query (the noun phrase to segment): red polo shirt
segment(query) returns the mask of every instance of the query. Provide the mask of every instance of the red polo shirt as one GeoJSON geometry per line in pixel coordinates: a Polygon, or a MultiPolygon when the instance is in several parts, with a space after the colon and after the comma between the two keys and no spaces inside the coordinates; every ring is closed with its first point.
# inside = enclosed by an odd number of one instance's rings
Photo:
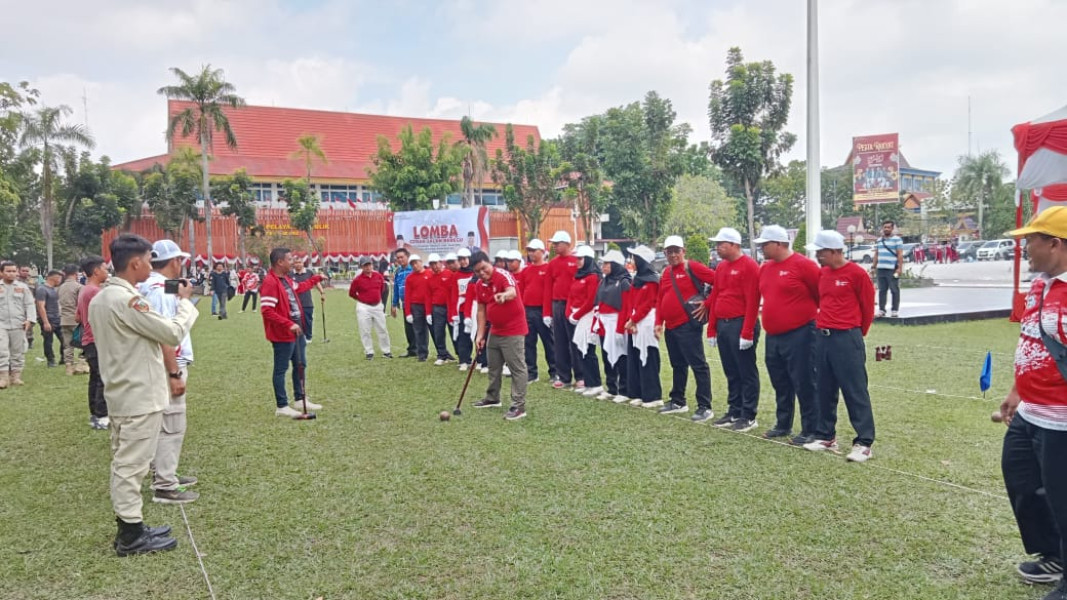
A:
{"type": "Polygon", "coordinates": [[[486,306],[486,320],[493,325],[489,335],[498,336],[524,336],[528,333],[524,307],[519,296],[502,304],[497,303],[494,296],[499,293],[503,293],[507,288],[512,287],[518,292],[517,282],[512,274],[501,268],[494,268],[488,282],[479,279],[476,286],[477,300],[480,306],[486,306]]]}
{"type": "Polygon", "coordinates": [[[866,270],[853,262],[849,262],[837,269],[822,267],[819,283],[819,310],[816,320],[816,327],[824,329],[846,330],[859,327],[865,336],[873,321],[875,292],[871,279],[866,270]]]}
{"type": "Polygon", "coordinates": [[[779,335],[796,329],[814,320],[818,310],[820,269],[817,263],[798,253],[794,253],[782,262],[768,261],[761,266],[759,277],[759,290],[763,301],[762,324],[768,335],[779,335]]]}
{"type": "Polygon", "coordinates": [[[450,288],[453,284],[453,281],[456,275],[450,270],[446,268],[437,274],[433,274],[429,281],[429,288],[431,297],[430,304],[435,305],[447,306],[449,299],[450,288]]]}
{"type": "Polygon", "coordinates": [[[668,266],[663,272],[659,286],[659,297],[656,318],[656,325],[664,324],[667,329],[674,329],[688,322],[689,318],[679,299],[672,282],[672,272],[683,301],[698,293],[686,271],[685,264],[689,265],[690,269],[697,280],[709,284],[715,284],[715,270],[692,260],[686,260],[683,264],[673,267],[668,266]]]}
{"type": "Polygon", "coordinates": [[[352,280],[348,293],[350,297],[361,303],[372,305],[376,305],[381,303],[385,281],[383,275],[373,270],[369,275],[361,273],[352,280]]]}
{"type": "Polygon", "coordinates": [[[425,308],[426,314],[431,314],[432,310],[430,286],[430,280],[434,274],[428,269],[425,269],[420,273],[411,272],[405,280],[404,296],[405,294],[404,303],[405,315],[411,315],[411,306],[415,304],[422,304],[425,308]]]}
{"type": "Polygon", "coordinates": [[[565,256],[558,256],[549,261],[547,269],[547,278],[546,287],[548,292],[544,294],[543,303],[544,316],[552,316],[552,301],[559,300],[566,301],[569,296],[571,287],[575,281],[574,277],[579,267],[580,261],[575,255],[569,254],[565,256]]]}
{"type": "Polygon", "coordinates": [[[758,277],[759,267],[755,261],[743,253],[738,259],[721,262],[715,272],[715,283],[706,303],[709,309],[708,337],[716,337],[717,319],[728,319],[744,317],[740,336],[744,339],[752,340],[757,319],[759,306],[758,277]]]}
{"type": "Polygon", "coordinates": [[[543,307],[548,281],[548,275],[549,263],[546,262],[539,265],[529,265],[519,273],[517,279],[522,289],[522,297],[524,305],[530,307],[543,307]]]}

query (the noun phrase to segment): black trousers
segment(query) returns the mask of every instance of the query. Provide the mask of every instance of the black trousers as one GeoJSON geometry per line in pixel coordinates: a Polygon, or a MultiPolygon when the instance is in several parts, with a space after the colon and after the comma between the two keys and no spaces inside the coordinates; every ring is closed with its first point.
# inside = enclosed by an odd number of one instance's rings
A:
{"type": "Polygon", "coordinates": [[[791,430],[794,422],[795,404],[799,402],[800,410],[801,435],[810,436],[817,428],[817,412],[815,398],[815,374],[812,362],[812,352],[814,340],[814,321],[796,329],[777,335],[766,335],[765,362],[769,378],[775,391],[776,409],[776,429],[791,430]]]}
{"type": "Polygon", "coordinates": [[[583,357],[575,345],[575,349],[581,361],[583,378],[586,388],[593,388],[602,386],[602,382],[597,354],[599,347],[595,344],[589,344],[583,357]]]}
{"type": "Polygon", "coordinates": [[[628,395],[627,366],[627,356],[622,356],[618,357],[616,364],[612,365],[609,361],[607,353],[602,350],[601,355],[604,366],[604,387],[611,395],[621,395],[627,397],[631,397],[628,395]]]}
{"type": "Polygon", "coordinates": [[[88,383],[88,403],[91,416],[99,418],[108,417],[108,411],[104,395],[104,388],[100,374],[98,355],[95,343],[85,344],[83,349],[84,356],[90,369],[88,383]]]}
{"type": "Polygon", "coordinates": [[[746,350],[740,350],[740,340],[744,317],[729,319],[718,319],[716,326],[717,346],[728,388],[727,415],[748,420],[756,420],[760,390],[760,379],[757,364],[757,350],[760,331],[759,322],[755,324],[753,346],[746,350]]]}
{"type": "Polygon", "coordinates": [[[569,385],[572,381],[572,375],[575,382],[583,379],[582,373],[581,358],[577,351],[577,347],[572,342],[575,326],[570,324],[566,314],[566,300],[552,300],[552,307],[553,331],[555,350],[555,360],[556,372],[561,382],[569,385]]]}
{"type": "Polygon", "coordinates": [[[836,438],[837,409],[839,392],[843,396],[850,421],[856,433],[853,444],[872,445],[875,438],[875,425],[868,387],[868,380],[865,364],[866,357],[863,337],[859,327],[847,330],[815,330],[815,350],[816,391],[819,425],[814,433],[816,439],[831,440],[836,438]]]}
{"type": "Polygon", "coordinates": [[[432,305],[432,316],[433,322],[430,327],[430,331],[435,347],[438,359],[449,359],[453,358],[448,350],[447,345],[448,333],[447,335],[448,323],[447,305],[432,305]]]}
{"type": "Polygon", "coordinates": [[[454,341],[454,345],[458,358],[458,363],[470,365],[473,349],[473,341],[470,336],[470,333],[465,326],[461,317],[460,322],[457,326],[459,331],[457,337],[454,341]]]}
{"type": "Polygon", "coordinates": [[[44,354],[49,364],[55,363],[55,354],[53,348],[53,339],[58,340],[60,361],[61,363],[65,347],[63,337],[61,334],[61,328],[58,321],[51,323],[52,327],[52,331],[45,331],[42,324],[43,348],[44,354]]]}
{"type": "Polygon", "coordinates": [[[892,301],[891,304],[891,311],[899,311],[900,299],[899,279],[894,277],[895,269],[883,269],[879,268],[877,271],[877,280],[879,309],[885,312],[887,296],[887,292],[891,292],[892,301]]]}
{"type": "Polygon", "coordinates": [[[250,299],[252,303],[252,310],[255,311],[257,307],[258,293],[257,291],[248,291],[244,293],[242,305],[242,311],[246,310],[250,299]]]}
{"type": "Polygon", "coordinates": [[[417,355],[420,360],[428,358],[429,332],[429,328],[426,319],[426,311],[424,305],[420,304],[412,304],[411,309],[411,315],[413,319],[412,327],[414,331],[416,350],[417,355]]]}
{"type": "Polygon", "coordinates": [[[658,348],[652,347],[648,348],[648,354],[645,364],[642,364],[639,351],[634,345],[632,335],[628,340],[628,352],[626,358],[626,379],[627,383],[625,395],[631,398],[639,398],[646,403],[662,399],[662,388],[660,380],[660,357],[658,348]]]}
{"type": "Polygon", "coordinates": [[[488,354],[487,352],[489,335],[491,330],[491,323],[486,323],[485,339],[487,340],[487,344],[481,351],[477,352],[475,359],[479,366],[487,368],[488,366],[488,354]]]}
{"type": "Polygon", "coordinates": [[[1016,415],[1009,426],[1003,441],[1001,466],[1006,489],[1026,553],[1061,558],[1067,556],[1067,552],[1061,532],[1067,531],[1067,460],[1067,432],[1046,429],[1030,423],[1021,416],[1016,415]]]}
{"type": "Polygon", "coordinates": [[[704,352],[703,326],[691,320],[675,328],[665,330],[665,338],[669,360],[673,373],[672,389],[669,394],[670,400],[681,405],[686,405],[686,389],[689,369],[693,371],[696,387],[696,399],[699,408],[711,409],[711,391],[710,370],[704,352]]]}
{"type": "Polygon", "coordinates": [[[537,342],[539,337],[543,347],[550,378],[555,378],[557,373],[556,368],[553,328],[545,326],[543,319],[543,307],[525,306],[525,312],[528,330],[525,340],[525,357],[529,380],[538,379],[537,342]]]}
{"type": "MultiPolygon", "coordinates": [[[[416,334],[413,325],[404,318],[404,329],[407,345],[406,350],[406,354],[413,356],[417,355],[416,334]]],[[[401,317],[403,317],[403,306],[401,302],[399,309],[401,317]]]]}

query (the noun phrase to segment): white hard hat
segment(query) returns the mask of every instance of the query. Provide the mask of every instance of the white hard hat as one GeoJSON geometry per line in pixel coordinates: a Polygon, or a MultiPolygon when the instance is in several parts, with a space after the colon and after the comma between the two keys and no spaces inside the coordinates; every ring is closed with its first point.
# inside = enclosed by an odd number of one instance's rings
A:
{"type": "Polygon", "coordinates": [[[651,264],[655,258],[655,254],[653,250],[644,245],[639,245],[629,250],[630,254],[636,256],[640,257],[647,263],[651,264]]]}
{"type": "Polygon", "coordinates": [[[443,259],[447,262],[452,262],[457,260],[457,254],[455,253],[448,253],[443,259]]]}
{"type": "Polygon", "coordinates": [[[710,240],[714,242],[724,242],[737,244],[741,244],[742,238],[740,233],[736,229],[728,227],[724,227],[719,230],[718,234],[710,240]]]}
{"type": "Polygon", "coordinates": [[[537,250],[545,250],[545,246],[543,242],[539,239],[534,238],[530,240],[526,246],[526,249],[537,250]]]}
{"type": "Polygon", "coordinates": [[[671,235],[666,238],[663,244],[664,248],[676,247],[681,248],[685,248],[684,242],[681,236],[671,235]]]}
{"type": "Polygon", "coordinates": [[[625,259],[623,255],[620,251],[616,250],[611,250],[604,254],[603,259],[604,262],[611,262],[623,266],[625,265],[625,259]]]}
{"type": "Polygon", "coordinates": [[[435,253],[431,253],[428,257],[428,261],[426,262],[431,263],[440,262],[441,258],[439,254],[435,253]]]}
{"type": "Polygon", "coordinates": [[[776,242],[789,243],[790,241],[788,233],[783,227],[776,225],[770,225],[763,228],[758,238],[753,241],[757,244],[762,244],[768,242],[776,242]]]}
{"type": "Polygon", "coordinates": [[[416,254],[412,254],[409,258],[409,262],[421,261],[422,260],[420,256],[416,254]]]}
{"type": "Polygon", "coordinates": [[[501,249],[494,255],[494,259],[507,259],[508,251],[503,249],[501,249]]]}
{"type": "Polygon", "coordinates": [[[817,233],[813,243],[806,246],[807,250],[815,250],[830,249],[843,250],[845,246],[844,243],[844,237],[839,232],[831,230],[822,230],[817,233]]]}
{"type": "Polygon", "coordinates": [[[595,252],[590,246],[586,245],[580,245],[577,249],[575,255],[578,257],[584,257],[595,258],[595,252]]]}
{"type": "Polygon", "coordinates": [[[516,260],[520,261],[523,260],[521,253],[517,250],[512,249],[507,252],[507,260],[516,260]]]}
{"type": "Polygon", "coordinates": [[[465,257],[470,258],[471,254],[470,250],[467,248],[460,248],[456,253],[457,258],[460,257],[465,257]]]}
{"type": "Polygon", "coordinates": [[[553,243],[560,242],[567,243],[571,243],[571,239],[570,234],[563,230],[558,230],[552,236],[549,241],[553,243]]]}

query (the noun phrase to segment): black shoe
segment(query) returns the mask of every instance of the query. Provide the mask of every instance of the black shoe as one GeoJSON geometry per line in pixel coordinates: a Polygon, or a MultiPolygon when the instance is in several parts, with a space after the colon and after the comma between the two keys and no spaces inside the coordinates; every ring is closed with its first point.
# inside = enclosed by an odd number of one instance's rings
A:
{"type": "Polygon", "coordinates": [[[56,362],[53,360],[49,360],[47,363],[47,367],[49,368],[53,368],[57,366],[56,362]]]}
{"type": "Polygon", "coordinates": [[[383,357],[390,359],[394,358],[392,354],[390,353],[383,353],[383,357]]]}
{"type": "Polygon", "coordinates": [[[113,546],[118,556],[123,557],[133,555],[172,550],[177,546],[177,540],[165,535],[153,535],[153,533],[166,530],[169,534],[169,527],[161,527],[153,528],[145,527],[143,523],[127,523],[117,519],[119,531],[113,546]]]}
{"type": "Polygon", "coordinates": [[[709,408],[699,408],[694,414],[691,418],[692,421],[698,423],[705,422],[713,418],[714,414],[709,408]]]}
{"type": "Polygon", "coordinates": [[[150,526],[144,526],[145,531],[154,537],[160,537],[169,536],[172,530],[170,525],[163,525],[154,527],[150,526]]]}
{"type": "Polygon", "coordinates": [[[510,421],[518,420],[524,418],[526,415],[526,411],[523,409],[512,408],[505,414],[504,419],[510,421]]]}
{"type": "Polygon", "coordinates": [[[763,434],[763,437],[767,439],[772,439],[789,436],[791,432],[789,429],[784,429],[776,427],[769,430],[763,434]]]}
{"type": "Polygon", "coordinates": [[[726,428],[731,427],[736,422],[737,418],[727,414],[712,423],[715,427],[726,428]]]}
{"type": "Polygon", "coordinates": [[[427,362],[428,359],[424,357],[420,357],[419,359],[418,357],[418,362],[427,362]]]}
{"type": "Polygon", "coordinates": [[[658,413],[664,415],[688,412],[688,405],[678,403],[674,401],[670,401],[669,403],[659,409],[658,413]]]}
{"type": "Polygon", "coordinates": [[[803,446],[809,443],[815,439],[812,435],[802,433],[795,436],[791,439],[789,441],[790,444],[796,446],[803,446]]]}
{"type": "Polygon", "coordinates": [[[758,426],[758,422],[754,419],[746,419],[742,418],[740,419],[736,419],[730,428],[733,431],[741,433],[750,431],[758,426]]]}
{"type": "Polygon", "coordinates": [[[501,400],[493,401],[489,399],[483,399],[473,404],[473,406],[477,408],[488,408],[501,407],[502,405],[501,400]]]}
{"type": "Polygon", "coordinates": [[[405,353],[398,356],[398,358],[412,358],[417,357],[416,353],[406,352],[405,353]]]}
{"type": "Polygon", "coordinates": [[[1051,583],[1062,580],[1064,571],[1064,566],[1062,561],[1058,558],[1041,556],[1037,560],[1020,563],[1017,568],[1017,571],[1024,580],[1030,583],[1051,583]]]}
{"type": "Polygon", "coordinates": [[[366,354],[366,360],[373,360],[374,356],[373,354],[366,354]]]}

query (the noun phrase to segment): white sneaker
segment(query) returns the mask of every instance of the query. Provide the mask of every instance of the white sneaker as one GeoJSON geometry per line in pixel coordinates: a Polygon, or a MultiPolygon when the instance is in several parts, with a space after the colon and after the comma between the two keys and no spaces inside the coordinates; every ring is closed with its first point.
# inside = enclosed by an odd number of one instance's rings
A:
{"type": "Polygon", "coordinates": [[[306,345],[311,345],[312,343],[312,339],[306,339],[305,342],[306,345]]]}
{"type": "Polygon", "coordinates": [[[294,402],[292,406],[296,409],[302,411],[306,402],[306,410],[318,410],[322,409],[322,406],[310,401],[300,400],[294,402]]]}
{"type": "Polygon", "coordinates": [[[854,444],[851,451],[846,457],[846,461],[862,463],[867,461],[872,457],[871,448],[860,444],[854,444]]]}
{"type": "Polygon", "coordinates": [[[616,395],[611,399],[613,403],[620,404],[626,403],[632,401],[628,397],[621,395],[616,395]]]}
{"type": "Polygon", "coordinates": [[[489,368],[487,367],[482,367],[479,369],[481,374],[488,374],[489,372],[489,368]]]}
{"type": "Polygon", "coordinates": [[[597,400],[606,400],[613,399],[614,395],[607,391],[603,391],[598,395],[596,397],[597,400]]]}
{"type": "Polygon", "coordinates": [[[639,405],[643,408],[656,408],[664,406],[664,402],[660,399],[661,400],[656,400],[649,402],[643,402],[639,405]]]}
{"type": "Polygon", "coordinates": [[[838,447],[836,439],[827,441],[823,440],[815,440],[804,445],[803,448],[807,450],[817,452],[826,451],[837,452],[838,447]]]}
{"type": "Polygon", "coordinates": [[[586,397],[595,397],[600,395],[605,390],[600,386],[595,386],[597,387],[586,388],[586,390],[581,394],[586,397]]]}
{"type": "Polygon", "coordinates": [[[634,398],[629,400],[628,404],[631,406],[637,407],[641,407],[644,403],[642,399],[638,398],[634,398]]]}
{"type": "Polygon", "coordinates": [[[502,373],[504,377],[509,377],[513,376],[508,366],[505,365],[503,368],[503,372],[502,373]]]}
{"type": "Polygon", "coordinates": [[[886,317],[886,312],[883,310],[879,310],[878,312],[877,310],[876,317],[877,317],[881,318],[886,317]]]}
{"type": "Polygon", "coordinates": [[[896,318],[900,317],[899,316],[899,312],[897,311],[892,311],[891,313],[891,317],[896,318]]]}
{"type": "Polygon", "coordinates": [[[276,409],[275,414],[277,416],[292,418],[299,416],[303,413],[294,409],[289,405],[276,409]]]}
{"type": "Polygon", "coordinates": [[[443,366],[445,363],[446,362],[442,359],[438,359],[433,363],[435,367],[436,366],[443,366]]]}
{"type": "Polygon", "coordinates": [[[465,372],[469,370],[470,366],[469,364],[464,363],[459,365],[459,371],[461,372],[465,372]]]}
{"type": "Polygon", "coordinates": [[[110,421],[109,416],[105,416],[97,419],[98,424],[105,429],[109,428],[110,421]]]}

